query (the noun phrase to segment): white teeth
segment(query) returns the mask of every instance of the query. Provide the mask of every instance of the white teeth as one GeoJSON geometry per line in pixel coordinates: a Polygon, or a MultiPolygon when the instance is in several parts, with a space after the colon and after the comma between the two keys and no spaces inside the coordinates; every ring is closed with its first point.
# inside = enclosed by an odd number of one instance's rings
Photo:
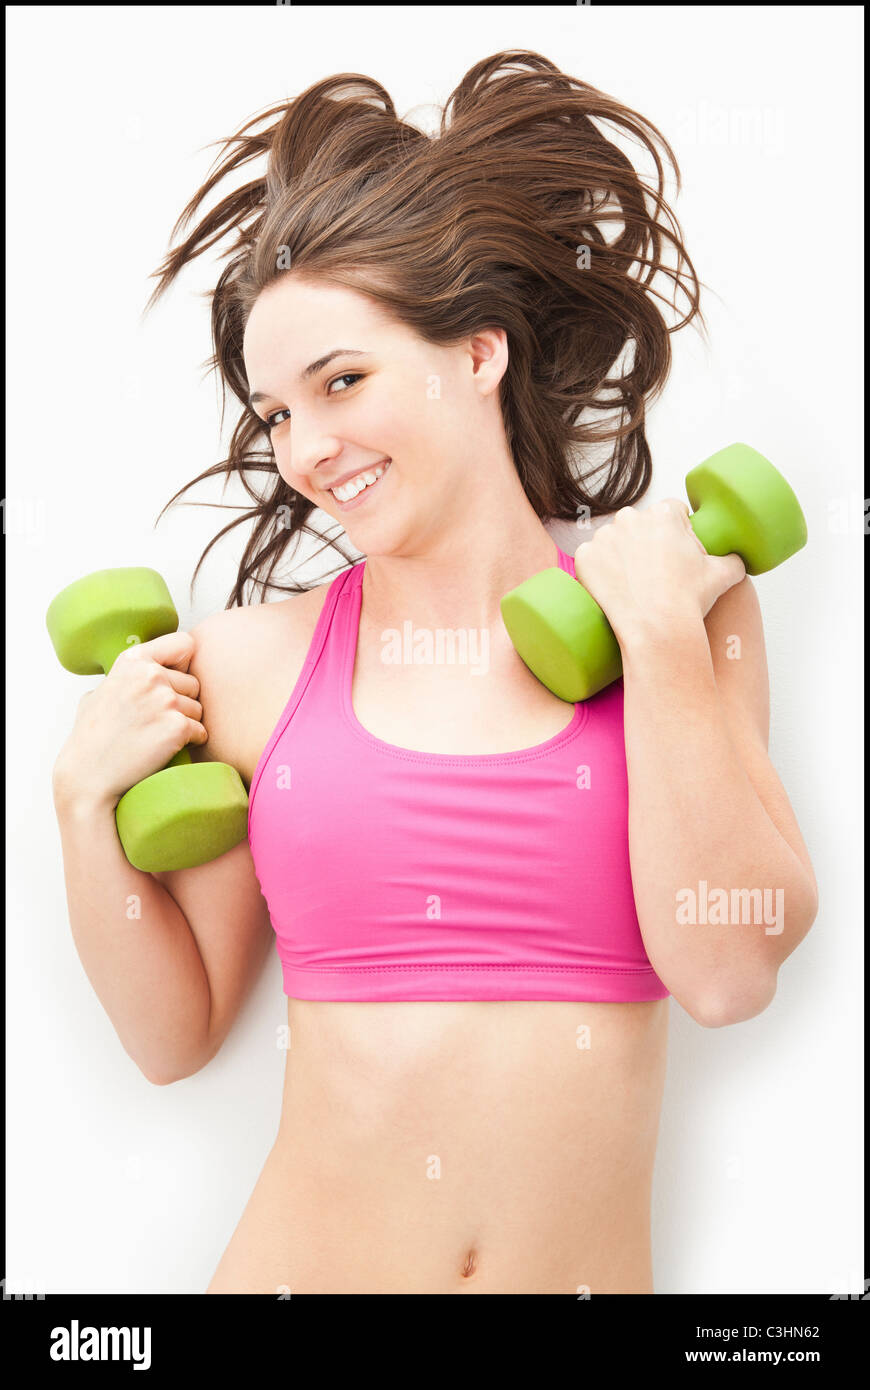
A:
{"type": "Polygon", "coordinates": [[[339,487],[331,489],[336,499],[344,502],[351,500],[356,496],[367,486],[377,481],[384,473],[387,465],[379,465],[374,469],[363,472],[339,487]]]}

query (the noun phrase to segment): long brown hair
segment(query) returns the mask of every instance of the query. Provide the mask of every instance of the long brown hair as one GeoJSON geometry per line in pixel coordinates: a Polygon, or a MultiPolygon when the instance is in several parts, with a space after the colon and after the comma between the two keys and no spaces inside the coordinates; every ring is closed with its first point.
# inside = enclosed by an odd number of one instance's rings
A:
{"type": "Polygon", "coordinates": [[[286,247],[299,274],[368,294],[390,315],[433,344],[450,345],[487,327],[505,328],[510,359],[499,389],[506,438],[526,495],[539,518],[576,520],[582,506],[603,514],[636,502],[650,485],[652,461],[644,430],[646,401],[662,391],[671,366],[670,334],[699,316],[699,283],[663,191],[664,172],[655,144],[660,143],[681,185],[676,158],[664,137],[642,116],[530,51],[510,49],[472,66],[443,107],[437,137],[399,119],[387,90],[370,77],[346,73],[318,80],[302,94],[255,117],[222,144],[226,153],[172,228],[171,241],[224,175],[265,154],[266,173],[225,195],[160,266],[146,313],[186,264],[234,230],[230,259],[210,296],[214,353],[206,362],[221,375],[223,428],[227,383],[242,406],[226,459],[193,478],[166,505],[207,476],[237,473],[254,505],[216,534],[199,559],[190,587],[212,545],[249,518],[254,523],[227,606],[242,605],[245,582],[292,592],[305,591],[299,583],[278,584],[271,576],[292,539],[294,555],[303,533],[317,537],[351,563],[357,558],[308,523],[315,505],[281,479],[263,423],[250,408],[242,347],[246,319],[261,291],[280,277],[286,247]],[[592,120],[620,125],[650,151],[657,173],[657,190],[646,189],[631,162],[592,120]],[[664,298],[650,286],[658,271],[670,277],[690,301],[688,316],[669,329],[655,301],[664,298]],[[589,463],[591,445],[616,440],[607,464],[589,463]],[[677,249],[676,270],[663,264],[664,242],[677,249]],[[592,413],[618,413],[611,428],[591,420],[592,413]],[[613,377],[607,375],[629,343],[634,351],[613,377]],[[608,242],[601,227],[611,221],[623,226],[608,242]],[[268,475],[261,491],[251,485],[254,472],[268,475]],[[590,476],[604,469],[605,477],[593,488],[590,476]]]}

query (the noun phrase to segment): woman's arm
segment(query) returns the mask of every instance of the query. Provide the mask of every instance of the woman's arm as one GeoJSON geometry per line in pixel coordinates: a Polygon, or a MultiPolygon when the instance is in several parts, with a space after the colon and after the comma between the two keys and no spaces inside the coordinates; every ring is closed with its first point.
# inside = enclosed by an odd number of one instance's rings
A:
{"type": "MultiPolygon", "coordinates": [[[[149,1081],[161,1085],[191,1076],[217,1053],[263,963],[273,933],[246,839],[216,859],[190,869],[150,873],[139,870],[128,862],[117,833],[114,801],[90,797],[62,751],[55,766],[52,783],[61,839],[69,916],[75,945],[87,975],[129,1056],[149,1081]]],[[[248,692],[264,654],[247,635],[262,626],[245,609],[213,614],[192,630],[195,648],[187,670],[198,679],[209,743],[188,745],[193,765],[206,760],[236,763],[238,731],[244,729],[251,705],[248,692]]]]}
{"type": "Polygon", "coordinates": [[[183,913],[164,886],[129,863],[118,838],[114,803],[87,800],[57,772],[53,781],[54,801],[60,834],[69,918],[75,946],[85,971],[124,1048],[148,1081],[161,1085],[197,1068],[209,1026],[209,987],[196,942],[183,913]]]}
{"type": "Polygon", "coordinates": [[[629,786],[629,844],[636,905],[645,946],[653,967],[679,1003],[706,1027],[738,1022],[759,1014],[774,997],[779,966],[806,935],[817,913],[818,895],[811,863],[790,804],[767,754],[768,684],[762,625],[757,596],[747,577],[720,596],[705,619],[685,607],[650,606],[623,620],[619,636],[623,659],[625,743],[629,786]],[[712,894],[725,889],[724,911],[718,920],[712,894]]]}

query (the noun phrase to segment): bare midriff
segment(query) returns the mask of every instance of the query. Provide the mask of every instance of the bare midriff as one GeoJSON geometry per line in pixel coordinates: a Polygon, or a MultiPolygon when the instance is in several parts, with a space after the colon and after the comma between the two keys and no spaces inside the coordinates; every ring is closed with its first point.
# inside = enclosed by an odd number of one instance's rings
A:
{"type": "Polygon", "coordinates": [[[628,1003],[492,1002],[337,1003],[291,1000],[284,1093],[278,1136],[207,1292],[216,1293],[585,1293],[652,1293],[650,1197],[667,1051],[667,1000],[628,1003]]]}

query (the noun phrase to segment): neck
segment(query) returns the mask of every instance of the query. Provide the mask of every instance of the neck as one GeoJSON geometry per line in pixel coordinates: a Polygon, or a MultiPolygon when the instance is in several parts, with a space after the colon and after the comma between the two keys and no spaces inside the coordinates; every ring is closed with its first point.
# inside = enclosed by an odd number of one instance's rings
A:
{"type": "Polygon", "coordinates": [[[404,613],[419,625],[443,628],[492,628],[500,619],[501,598],[533,573],[559,564],[557,547],[521,491],[522,503],[503,510],[479,509],[450,524],[449,528],[398,554],[367,556],[363,578],[362,602],[367,621],[376,625],[388,624],[404,613]]]}

